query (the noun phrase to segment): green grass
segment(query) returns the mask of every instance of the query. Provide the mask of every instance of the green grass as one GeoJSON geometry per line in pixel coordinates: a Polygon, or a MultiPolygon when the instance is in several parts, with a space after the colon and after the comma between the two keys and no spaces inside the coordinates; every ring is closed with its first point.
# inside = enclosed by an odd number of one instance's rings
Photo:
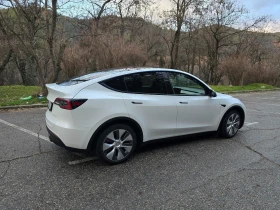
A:
{"type": "MultiPolygon", "coordinates": [[[[41,87],[37,86],[0,86],[0,107],[3,106],[27,105],[30,104],[47,104],[47,100],[45,96],[43,99],[39,99],[38,96],[41,92],[41,87]],[[22,100],[19,98],[23,97],[27,97],[32,95],[32,99],[28,100],[22,100]]],[[[265,90],[274,89],[275,87],[269,85],[256,83],[257,84],[252,84],[244,86],[211,86],[215,91],[220,92],[240,91],[249,90],[265,90]],[[261,88],[264,86],[266,88],[261,88]]]]}
{"type": "Polygon", "coordinates": [[[216,91],[219,92],[223,92],[240,91],[244,91],[261,90],[268,90],[275,89],[276,87],[265,84],[257,83],[253,83],[255,84],[252,84],[244,86],[221,86],[223,85],[213,86],[214,85],[210,86],[216,91]],[[261,88],[264,87],[266,88],[261,88]]]}
{"type": "Polygon", "coordinates": [[[21,86],[15,85],[17,86],[0,86],[0,106],[12,106],[19,105],[38,104],[47,104],[47,100],[45,96],[43,99],[39,99],[38,96],[41,92],[41,87],[37,86],[21,86]],[[28,100],[22,100],[19,98],[23,97],[27,97],[32,95],[32,99],[28,100]]]}

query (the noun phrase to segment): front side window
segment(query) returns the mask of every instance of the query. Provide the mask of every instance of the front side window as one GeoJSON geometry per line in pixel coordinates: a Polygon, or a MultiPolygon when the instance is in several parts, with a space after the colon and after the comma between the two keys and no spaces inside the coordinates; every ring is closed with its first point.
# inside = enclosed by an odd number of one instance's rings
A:
{"type": "Polygon", "coordinates": [[[167,94],[166,86],[165,83],[164,79],[161,73],[159,72],[144,72],[142,73],[137,73],[129,75],[128,75],[124,77],[127,89],[128,92],[133,93],[153,94],[167,94]]]}
{"type": "Polygon", "coordinates": [[[202,96],[206,95],[204,86],[198,81],[196,79],[184,74],[178,73],[172,72],[174,73],[169,73],[169,78],[174,94],[178,95],[197,96],[202,96]]]}

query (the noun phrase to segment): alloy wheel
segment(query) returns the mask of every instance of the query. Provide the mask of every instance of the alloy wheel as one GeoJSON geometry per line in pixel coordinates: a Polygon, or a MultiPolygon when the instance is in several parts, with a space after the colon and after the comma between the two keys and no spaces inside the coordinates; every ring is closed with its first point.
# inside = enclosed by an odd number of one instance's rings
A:
{"type": "Polygon", "coordinates": [[[240,124],[240,117],[238,113],[233,113],[228,119],[226,125],[226,129],[229,136],[234,136],[237,132],[239,130],[240,124]]]}
{"type": "Polygon", "coordinates": [[[124,129],[117,129],[107,135],[108,136],[104,139],[103,146],[103,152],[104,154],[109,160],[114,161],[119,161],[123,159],[129,155],[133,147],[133,142],[134,140],[130,132],[124,129]]]}

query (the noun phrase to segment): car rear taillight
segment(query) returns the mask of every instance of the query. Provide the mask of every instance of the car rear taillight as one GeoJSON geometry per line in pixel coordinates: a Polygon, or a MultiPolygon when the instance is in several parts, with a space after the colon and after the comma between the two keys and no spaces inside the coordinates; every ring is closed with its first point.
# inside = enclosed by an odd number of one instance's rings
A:
{"type": "Polygon", "coordinates": [[[54,104],[58,105],[60,108],[68,110],[72,110],[75,109],[80,106],[88,100],[86,99],[68,99],[60,98],[56,98],[54,102],[54,104]]]}

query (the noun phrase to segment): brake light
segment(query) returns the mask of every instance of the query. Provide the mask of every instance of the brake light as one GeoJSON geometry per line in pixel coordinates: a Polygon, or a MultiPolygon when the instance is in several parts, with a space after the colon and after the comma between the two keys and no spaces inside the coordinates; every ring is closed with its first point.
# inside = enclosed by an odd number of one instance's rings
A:
{"type": "Polygon", "coordinates": [[[88,100],[86,99],[68,99],[60,98],[56,98],[54,102],[54,104],[58,105],[60,108],[68,110],[72,110],[75,109],[80,106],[88,100]]]}

